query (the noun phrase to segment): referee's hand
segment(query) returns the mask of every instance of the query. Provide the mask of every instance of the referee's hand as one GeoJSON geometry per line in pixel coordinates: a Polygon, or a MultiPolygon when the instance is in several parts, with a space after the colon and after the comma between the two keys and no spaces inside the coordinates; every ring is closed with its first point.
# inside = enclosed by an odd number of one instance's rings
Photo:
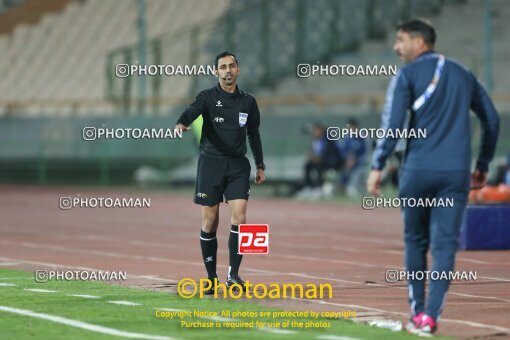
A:
{"type": "Polygon", "coordinates": [[[265,180],[265,174],[264,170],[260,169],[257,169],[255,181],[256,184],[262,184],[265,180]]]}
{"type": "Polygon", "coordinates": [[[187,131],[191,130],[191,127],[187,127],[184,125],[180,123],[178,124],[176,124],[174,128],[174,132],[176,130],[180,132],[183,131],[187,131]]]}

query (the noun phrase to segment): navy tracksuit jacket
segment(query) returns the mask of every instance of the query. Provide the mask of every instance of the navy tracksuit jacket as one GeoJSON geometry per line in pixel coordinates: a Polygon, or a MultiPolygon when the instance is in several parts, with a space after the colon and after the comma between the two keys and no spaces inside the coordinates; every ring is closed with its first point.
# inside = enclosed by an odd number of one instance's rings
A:
{"type": "MultiPolygon", "coordinates": [[[[471,137],[470,108],[481,122],[482,133],[480,149],[476,163],[476,169],[486,172],[495,152],[499,127],[499,116],[490,98],[482,86],[471,72],[452,60],[446,58],[436,89],[419,109],[413,109],[413,104],[425,91],[432,81],[440,56],[432,51],[423,54],[402,68],[392,80],[388,88],[382,119],[382,127],[388,129],[403,129],[408,118],[409,129],[426,129],[426,138],[408,138],[399,186],[400,198],[449,198],[454,200],[454,207],[403,207],[406,271],[413,272],[427,270],[426,256],[429,246],[432,253],[433,262],[430,271],[448,272],[454,270],[455,254],[458,247],[457,241],[463,214],[467,202],[470,180],[471,156],[471,137]]],[[[428,299],[425,306],[425,280],[415,279],[409,280],[409,300],[414,316],[422,311],[436,319],[441,315],[449,284],[448,280],[431,280],[428,299]]],[[[396,138],[379,139],[373,155],[372,168],[381,170],[397,142],[396,138]]]]}

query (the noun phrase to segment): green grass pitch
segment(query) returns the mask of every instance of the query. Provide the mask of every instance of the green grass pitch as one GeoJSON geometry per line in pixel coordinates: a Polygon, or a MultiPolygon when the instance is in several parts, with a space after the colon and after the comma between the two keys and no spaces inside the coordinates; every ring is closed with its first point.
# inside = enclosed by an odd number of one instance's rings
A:
{"type": "Polygon", "coordinates": [[[45,283],[35,283],[34,273],[11,270],[0,269],[0,331],[2,339],[90,339],[139,338],[154,339],[167,337],[171,339],[213,339],[218,336],[224,339],[334,339],[341,336],[359,339],[406,339],[415,337],[404,332],[395,332],[358,324],[344,319],[308,319],[288,318],[274,319],[265,317],[249,318],[239,318],[235,321],[225,319],[213,320],[201,317],[184,317],[185,322],[201,321],[214,324],[214,328],[189,328],[183,327],[179,318],[161,318],[156,316],[156,311],[172,310],[221,312],[226,310],[259,312],[266,311],[277,311],[277,309],[265,307],[253,302],[236,300],[205,298],[184,299],[176,294],[138,289],[92,281],[58,281],[52,280],[45,283]],[[315,328],[306,330],[302,328],[279,328],[281,333],[273,333],[274,328],[263,330],[255,328],[225,328],[226,324],[235,324],[239,321],[248,322],[257,320],[266,324],[286,321],[315,322],[322,321],[330,324],[330,328],[315,328]],[[115,304],[108,301],[126,301],[134,304],[115,304]],[[48,292],[32,291],[26,289],[40,289],[48,292]],[[290,330],[291,334],[284,333],[290,330]]]}

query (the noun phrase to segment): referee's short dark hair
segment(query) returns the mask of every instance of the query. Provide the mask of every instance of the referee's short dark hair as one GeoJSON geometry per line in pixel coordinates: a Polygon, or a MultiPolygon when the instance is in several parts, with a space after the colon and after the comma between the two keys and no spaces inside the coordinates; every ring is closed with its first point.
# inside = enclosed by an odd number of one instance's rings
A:
{"type": "Polygon", "coordinates": [[[225,51],[216,56],[214,66],[216,68],[218,67],[218,63],[219,59],[229,56],[232,56],[234,59],[238,67],[239,65],[239,63],[236,57],[233,53],[226,51],[225,51]]]}
{"type": "Polygon", "coordinates": [[[423,19],[413,19],[413,20],[402,22],[397,25],[397,30],[401,30],[409,34],[413,37],[417,36],[421,36],[426,44],[430,46],[434,46],[436,39],[436,35],[435,30],[430,21],[423,19]]]}

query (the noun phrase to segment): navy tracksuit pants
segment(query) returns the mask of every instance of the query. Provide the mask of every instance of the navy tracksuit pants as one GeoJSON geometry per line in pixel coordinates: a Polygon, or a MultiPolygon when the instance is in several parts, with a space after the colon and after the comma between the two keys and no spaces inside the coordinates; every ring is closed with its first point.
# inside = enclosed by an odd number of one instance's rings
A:
{"type": "MultiPolygon", "coordinates": [[[[399,188],[401,198],[431,198],[453,199],[453,207],[403,207],[402,212],[404,222],[405,256],[406,271],[410,272],[427,271],[427,252],[430,247],[433,262],[428,271],[449,272],[454,270],[455,256],[458,246],[459,233],[463,215],[467,202],[470,179],[470,172],[460,171],[444,171],[440,172],[408,170],[404,169],[400,177],[399,188]]],[[[411,277],[408,283],[409,291],[409,302],[414,315],[422,312],[436,319],[440,316],[450,282],[446,280],[430,280],[429,285],[429,297],[425,305],[425,278],[421,280],[411,277]]]]}

